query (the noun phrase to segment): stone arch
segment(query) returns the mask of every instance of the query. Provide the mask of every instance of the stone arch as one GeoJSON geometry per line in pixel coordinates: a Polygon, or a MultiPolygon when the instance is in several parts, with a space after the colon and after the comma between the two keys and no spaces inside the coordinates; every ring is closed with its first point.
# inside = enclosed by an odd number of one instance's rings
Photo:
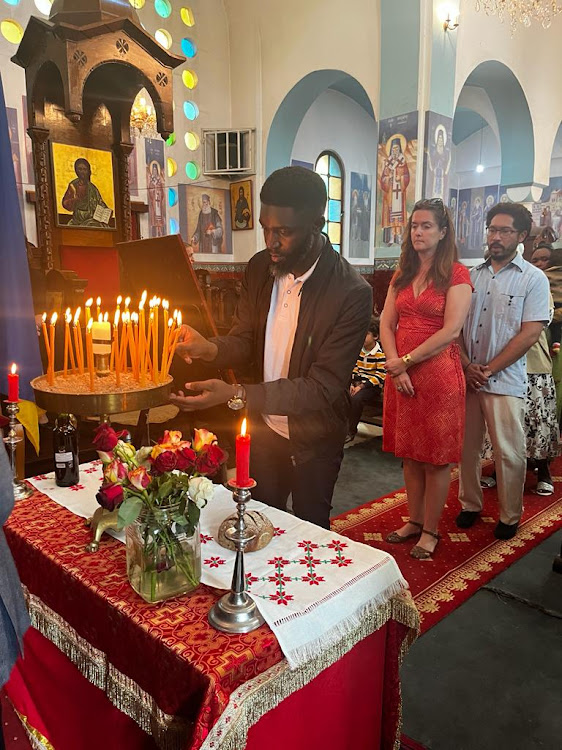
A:
{"type": "Polygon", "coordinates": [[[266,151],[266,175],[289,164],[294,141],[304,116],[315,100],[324,92],[329,89],[337,91],[349,97],[365,110],[370,117],[376,119],[370,98],[360,82],[346,72],[339,70],[321,70],[312,72],[303,77],[287,94],[279,106],[273,119],[269,130],[266,151]]]}

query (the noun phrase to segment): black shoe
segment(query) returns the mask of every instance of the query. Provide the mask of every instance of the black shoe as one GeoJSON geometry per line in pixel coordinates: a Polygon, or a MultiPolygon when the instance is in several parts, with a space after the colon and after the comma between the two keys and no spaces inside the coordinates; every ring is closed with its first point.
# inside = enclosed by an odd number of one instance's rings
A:
{"type": "Polygon", "coordinates": [[[517,531],[518,527],[518,523],[510,525],[505,524],[499,520],[494,532],[494,536],[498,539],[503,540],[508,540],[514,537],[517,531]]]}
{"type": "Polygon", "coordinates": [[[479,518],[480,514],[479,512],[470,511],[466,510],[462,510],[459,514],[456,519],[456,526],[460,528],[464,528],[466,529],[472,527],[475,522],[479,518]]]}

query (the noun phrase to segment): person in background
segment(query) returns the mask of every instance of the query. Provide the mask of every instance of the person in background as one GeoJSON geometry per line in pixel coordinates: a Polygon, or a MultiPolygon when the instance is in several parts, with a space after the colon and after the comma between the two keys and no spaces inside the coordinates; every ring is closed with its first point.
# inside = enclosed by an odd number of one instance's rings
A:
{"type": "Polygon", "coordinates": [[[365,337],[373,307],[371,287],[335,249],[322,231],[327,197],[325,184],[317,173],[298,166],[276,170],[265,180],[261,192],[260,220],[267,249],[252,256],[247,266],[234,323],[228,335],[207,340],[191,327],[183,326],[177,352],[189,364],[194,358],[213,363],[218,368],[254,366],[254,383],[233,385],[217,379],[185,384],[189,396],[180,391],[170,397],[173,403],[188,412],[228,403],[231,409],[248,408],[252,444],[250,472],[258,484],[252,496],[284,511],[291,493],[294,515],[328,529],[331,501],[343,454],[350,407],[349,385],[352,371],[365,337]]]}
{"type": "Polygon", "coordinates": [[[346,442],[353,440],[357,432],[357,428],[364,406],[373,405],[381,399],[386,374],[385,367],[385,356],[379,340],[380,317],[372,315],[368,331],[358,360],[353,370],[350,389],[351,401],[351,413],[349,431],[346,442]]]}
{"type": "Polygon", "coordinates": [[[460,460],[465,416],[465,385],[457,341],[471,302],[471,285],[468,270],[458,262],[452,217],[440,198],[417,202],[410,217],[397,271],[391,282],[381,318],[381,341],[386,358],[387,377],[384,390],[383,449],[403,458],[406,488],[410,520],[386,538],[389,543],[400,543],[420,537],[410,553],[413,558],[425,560],[431,558],[439,541],[438,526],[450,485],[450,465],[460,460]]]}
{"type": "Polygon", "coordinates": [[[495,538],[507,540],[516,534],[521,515],[526,465],[524,409],[527,386],[525,354],[538,340],[549,319],[548,281],[542,272],[523,259],[517,250],[530,231],[532,220],[531,214],[524,206],[514,203],[499,203],[488,211],[486,219],[488,248],[486,261],[471,270],[474,292],[471,307],[463,330],[462,357],[467,385],[465,433],[460,471],[459,501],[462,509],[455,522],[459,528],[470,528],[478,519],[482,510],[481,453],[486,427],[492,443],[496,467],[500,518],[494,532],[495,538]]]}
{"type": "MultiPolygon", "coordinates": [[[[8,519],[13,508],[14,502],[11,468],[3,443],[0,447],[0,690],[9,679],[13,665],[23,649],[23,637],[30,624],[17,571],[14,564],[2,527],[8,519]]],[[[2,732],[1,707],[0,708],[0,749],[4,748],[2,732]]]]}

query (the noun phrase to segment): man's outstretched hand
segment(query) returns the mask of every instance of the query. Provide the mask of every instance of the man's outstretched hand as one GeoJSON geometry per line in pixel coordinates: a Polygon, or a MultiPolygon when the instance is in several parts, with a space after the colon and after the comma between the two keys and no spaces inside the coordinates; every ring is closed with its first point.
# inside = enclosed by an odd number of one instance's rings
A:
{"type": "Polygon", "coordinates": [[[217,346],[203,337],[200,333],[190,326],[182,325],[176,349],[176,353],[185,360],[190,365],[194,359],[200,359],[207,362],[214,360],[217,354],[217,346]]]}
{"type": "Polygon", "coordinates": [[[224,404],[235,395],[235,390],[234,386],[218,379],[211,379],[211,380],[189,383],[184,384],[186,389],[197,394],[187,396],[181,390],[176,394],[170,394],[170,401],[177,406],[183,411],[194,411],[206,409],[220,404],[224,404]]]}

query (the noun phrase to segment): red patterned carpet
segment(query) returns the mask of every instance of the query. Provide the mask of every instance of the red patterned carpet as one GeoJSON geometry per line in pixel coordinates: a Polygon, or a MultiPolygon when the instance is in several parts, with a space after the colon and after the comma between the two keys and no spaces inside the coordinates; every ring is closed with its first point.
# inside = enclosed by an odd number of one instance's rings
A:
{"type": "Polygon", "coordinates": [[[440,526],[441,539],[433,560],[419,561],[411,558],[409,552],[415,541],[397,545],[384,542],[387,534],[401,526],[409,517],[404,489],[363,505],[352,511],[332,519],[332,529],[350,538],[387,551],[394,556],[409,584],[421,616],[421,631],[425,632],[470,597],[482,586],[562,526],[562,458],[558,458],[552,465],[555,493],[547,497],[537,496],[529,490],[536,485],[536,478],[528,473],[524,501],[524,512],[517,535],[510,541],[496,541],[493,531],[498,519],[496,489],[484,490],[484,509],[480,520],[470,529],[458,529],[454,522],[460,508],[457,498],[458,486],[456,471],[440,526]]]}

